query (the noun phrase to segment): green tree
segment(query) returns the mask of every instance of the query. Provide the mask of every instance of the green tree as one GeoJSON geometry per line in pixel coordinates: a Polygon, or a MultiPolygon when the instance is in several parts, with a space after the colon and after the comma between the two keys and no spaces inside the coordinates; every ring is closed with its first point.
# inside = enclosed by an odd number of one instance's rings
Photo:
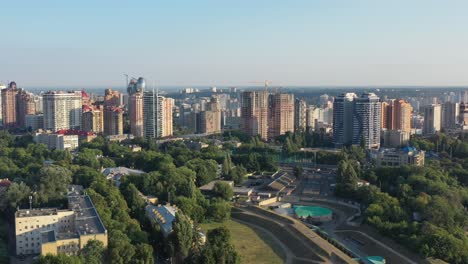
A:
{"type": "Polygon", "coordinates": [[[218,165],[216,161],[211,159],[207,160],[206,160],[198,158],[190,160],[186,164],[186,166],[190,169],[196,172],[196,178],[197,186],[201,186],[208,183],[214,179],[216,178],[217,174],[218,165]]]}
{"type": "Polygon", "coordinates": [[[63,167],[54,165],[46,165],[41,168],[38,174],[39,176],[39,189],[38,196],[40,201],[46,203],[50,200],[58,200],[63,199],[67,192],[69,184],[72,182],[72,173],[67,169],[63,167]]]}
{"type": "Polygon", "coordinates": [[[214,184],[213,191],[214,195],[228,201],[232,199],[233,195],[233,190],[231,186],[228,183],[224,182],[219,182],[219,181],[214,184]]]}
{"type": "Polygon", "coordinates": [[[221,222],[228,220],[230,216],[231,207],[229,203],[224,200],[217,198],[213,198],[215,199],[212,199],[208,207],[207,211],[207,215],[210,219],[214,221],[221,222]]]}
{"type": "Polygon", "coordinates": [[[219,227],[208,231],[207,236],[207,241],[205,246],[202,250],[199,260],[199,263],[234,264],[240,263],[240,257],[231,243],[230,231],[225,227],[219,227]]]}
{"type": "Polygon", "coordinates": [[[25,202],[31,194],[31,191],[29,187],[23,182],[18,183],[14,182],[9,187],[6,193],[6,198],[7,200],[9,205],[13,208],[15,208],[25,202]]]}
{"type": "Polygon", "coordinates": [[[84,257],[85,261],[85,263],[90,264],[99,264],[103,263],[104,246],[102,242],[98,240],[91,240],[87,242],[87,243],[80,253],[80,255],[84,257]]]}
{"type": "Polygon", "coordinates": [[[62,254],[54,255],[48,254],[44,256],[40,256],[39,260],[35,263],[40,264],[82,264],[86,263],[81,257],[77,256],[69,256],[62,254]]]}
{"type": "Polygon", "coordinates": [[[173,223],[173,230],[170,240],[172,244],[174,251],[174,256],[178,256],[183,259],[187,257],[193,244],[194,230],[193,226],[191,221],[186,215],[179,211],[176,215],[176,217],[173,223]]]}
{"type": "Polygon", "coordinates": [[[153,255],[153,248],[148,244],[137,244],[136,247],[136,253],[134,257],[134,263],[137,264],[151,264],[155,263],[153,255]]]}
{"type": "Polygon", "coordinates": [[[113,230],[109,236],[109,256],[112,262],[113,263],[122,264],[131,263],[136,252],[135,246],[132,245],[130,239],[122,232],[118,230],[113,230]]]}

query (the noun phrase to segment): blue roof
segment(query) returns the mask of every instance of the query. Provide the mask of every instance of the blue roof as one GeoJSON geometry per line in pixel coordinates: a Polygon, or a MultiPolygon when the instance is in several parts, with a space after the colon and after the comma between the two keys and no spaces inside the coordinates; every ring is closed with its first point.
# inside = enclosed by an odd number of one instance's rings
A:
{"type": "Polygon", "coordinates": [[[417,151],[418,150],[414,147],[413,147],[408,146],[401,149],[405,152],[417,151]]]}

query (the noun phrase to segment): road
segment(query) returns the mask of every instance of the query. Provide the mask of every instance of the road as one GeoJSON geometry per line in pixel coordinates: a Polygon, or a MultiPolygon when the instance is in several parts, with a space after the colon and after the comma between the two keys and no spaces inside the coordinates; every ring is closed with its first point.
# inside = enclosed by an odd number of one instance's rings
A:
{"type": "Polygon", "coordinates": [[[273,237],[275,242],[282,248],[286,254],[286,263],[321,263],[325,262],[340,263],[356,263],[353,259],[349,257],[312,231],[301,222],[297,220],[281,216],[266,210],[254,207],[245,207],[247,208],[237,209],[232,213],[232,218],[237,221],[241,222],[254,228],[258,228],[266,232],[273,237]]]}

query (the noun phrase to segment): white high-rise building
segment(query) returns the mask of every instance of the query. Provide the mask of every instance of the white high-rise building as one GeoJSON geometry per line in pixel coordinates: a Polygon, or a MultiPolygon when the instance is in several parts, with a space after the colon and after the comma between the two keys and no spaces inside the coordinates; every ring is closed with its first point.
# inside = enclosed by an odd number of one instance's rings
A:
{"type": "Polygon", "coordinates": [[[82,105],[82,95],[81,91],[68,92],[58,91],[51,91],[43,94],[44,129],[49,130],[56,131],[64,129],[80,129],[81,125],[82,105]]]}
{"type": "Polygon", "coordinates": [[[358,98],[354,99],[353,120],[353,132],[352,143],[355,145],[359,145],[363,140],[365,148],[380,148],[381,108],[380,98],[373,93],[364,93],[358,98]]]}
{"type": "Polygon", "coordinates": [[[143,98],[143,110],[144,130],[144,134],[145,138],[158,138],[170,136],[173,134],[173,128],[172,111],[174,104],[174,100],[171,98],[166,98],[162,96],[158,96],[158,94],[152,91],[145,91],[143,98]]]}
{"type": "Polygon", "coordinates": [[[424,134],[434,134],[439,131],[440,131],[441,127],[441,105],[437,104],[432,104],[423,107],[424,115],[423,135],[424,134]]]}

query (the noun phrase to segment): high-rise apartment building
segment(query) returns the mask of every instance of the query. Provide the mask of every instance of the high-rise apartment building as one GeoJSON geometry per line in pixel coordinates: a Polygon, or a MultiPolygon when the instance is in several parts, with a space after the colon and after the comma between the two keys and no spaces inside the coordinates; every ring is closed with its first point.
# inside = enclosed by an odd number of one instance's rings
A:
{"type": "Polygon", "coordinates": [[[118,107],[122,105],[121,100],[121,93],[117,91],[113,91],[112,89],[106,89],[105,92],[104,101],[104,105],[105,107],[109,106],[113,106],[118,107]]]}
{"type": "Polygon", "coordinates": [[[8,88],[4,89],[1,90],[2,110],[2,115],[3,127],[6,128],[16,127],[17,125],[17,103],[16,96],[19,91],[17,87],[15,82],[11,82],[8,88]]]}
{"type": "Polygon", "coordinates": [[[17,117],[17,123],[18,127],[25,128],[26,126],[26,115],[32,115],[36,114],[36,105],[33,94],[25,91],[26,90],[20,89],[19,89],[17,95],[16,93],[17,117]]]}
{"type": "Polygon", "coordinates": [[[144,126],[143,119],[144,121],[143,104],[143,93],[146,87],[146,83],[144,78],[141,77],[137,79],[132,79],[128,85],[127,90],[129,95],[128,110],[128,115],[129,117],[131,134],[137,137],[144,137],[144,126]]]}
{"type": "Polygon", "coordinates": [[[170,98],[159,96],[159,100],[161,103],[161,116],[162,114],[161,123],[162,121],[161,137],[165,137],[172,136],[173,134],[173,110],[175,102],[173,98],[170,98]]]}
{"type": "Polygon", "coordinates": [[[268,117],[269,93],[266,91],[246,91],[242,93],[241,113],[242,123],[242,128],[244,132],[250,136],[255,136],[259,135],[261,139],[266,140],[268,139],[268,117]]]}
{"type": "Polygon", "coordinates": [[[123,112],[122,108],[114,106],[106,106],[104,109],[104,134],[107,135],[122,135],[123,133],[123,112]]]}
{"type": "Polygon", "coordinates": [[[269,133],[268,137],[272,139],[284,134],[287,132],[294,132],[294,94],[276,93],[271,96],[271,109],[269,125],[269,133]]]}
{"type": "Polygon", "coordinates": [[[296,131],[305,131],[307,127],[307,104],[305,100],[299,99],[297,98],[295,101],[295,105],[294,122],[294,126],[296,131]]]}
{"type": "Polygon", "coordinates": [[[130,94],[129,103],[129,114],[130,124],[131,134],[135,136],[136,137],[142,137],[144,136],[143,111],[143,93],[138,92],[131,95],[130,94]]]}
{"type": "Polygon", "coordinates": [[[458,123],[459,119],[459,112],[460,108],[458,103],[450,102],[445,102],[445,103],[441,105],[442,109],[441,122],[442,122],[441,127],[442,128],[450,129],[455,128],[458,123]]]}
{"type": "Polygon", "coordinates": [[[166,98],[162,96],[158,96],[158,94],[153,91],[145,91],[143,98],[143,107],[144,129],[144,134],[145,138],[158,138],[170,136],[173,134],[173,129],[172,112],[174,105],[174,100],[171,98],[166,98]]]}
{"type": "Polygon", "coordinates": [[[49,130],[56,131],[64,129],[80,129],[81,125],[82,107],[82,95],[81,91],[68,92],[60,91],[49,91],[43,95],[44,124],[44,129],[49,130]]]}
{"type": "Polygon", "coordinates": [[[2,98],[1,100],[2,96],[1,95],[2,95],[1,91],[2,91],[8,87],[4,84],[0,83],[0,120],[0,124],[2,124],[3,114],[2,114],[3,112],[2,107],[3,109],[2,104],[2,98]]]}
{"type": "Polygon", "coordinates": [[[340,147],[344,145],[351,145],[353,137],[353,119],[354,105],[354,101],[358,96],[354,93],[345,93],[338,96],[334,99],[333,110],[333,140],[336,147],[340,147]]]}
{"type": "Polygon", "coordinates": [[[461,124],[465,130],[465,127],[468,127],[468,102],[461,102],[459,108],[459,124],[461,124]]]}
{"type": "Polygon", "coordinates": [[[200,119],[199,126],[199,131],[197,132],[209,134],[220,133],[221,131],[221,114],[220,105],[218,101],[218,98],[213,97],[210,102],[206,104],[206,106],[205,111],[201,111],[199,114],[200,119]]]}
{"type": "Polygon", "coordinates": [[[381,105],[379,97],[373,93],[364,93],[358,98],[354,99],[353,120],[353,131],[352,144],[357,145],[364,143],[364,147],[368,149],[373,148],[380,148],[381,110],[381,105]]]}
{"type": "Polygon", "coordinates": [[[410,103],[402,99],[398,99],[396,100],[392,100],[388,102],[381,102],[381,128],[389,130],[401,130],[407,132],[411,132],[411,113],[413,109],[410,103]]]}
{"type": "Polygon", "coordinates": [[[393,102],[393,106],[392,125],[392,130],[401,130],[407,132],[411,132],[411,114],[413,110],[411,104],[406,101],[402,99],[398,99],[394,101],[393,102]]]}
{"type": "Polygon", "coordinates": [[[97,133],[99,134],[104,132],[104,109],[103,105],[91,105],[89,106],[83,106],[82,123],[82,130],[88,132],[92,132],[97,133]]]}
{"type": "Polygon", "coordinates": [[[432,104],[423,107],[424,115],[423,135],[424,134],[433,134],[440,131],[441,127],[441,106],[438,104],[432,104]]]}
{"type": "Polygon", "coordinates": [[[308,106],[306,112],[306,127],[307,131],[311,131],[315,130],[315,121],[317,118],[315,114],[315,107],[313,106],[308,106]]]}

